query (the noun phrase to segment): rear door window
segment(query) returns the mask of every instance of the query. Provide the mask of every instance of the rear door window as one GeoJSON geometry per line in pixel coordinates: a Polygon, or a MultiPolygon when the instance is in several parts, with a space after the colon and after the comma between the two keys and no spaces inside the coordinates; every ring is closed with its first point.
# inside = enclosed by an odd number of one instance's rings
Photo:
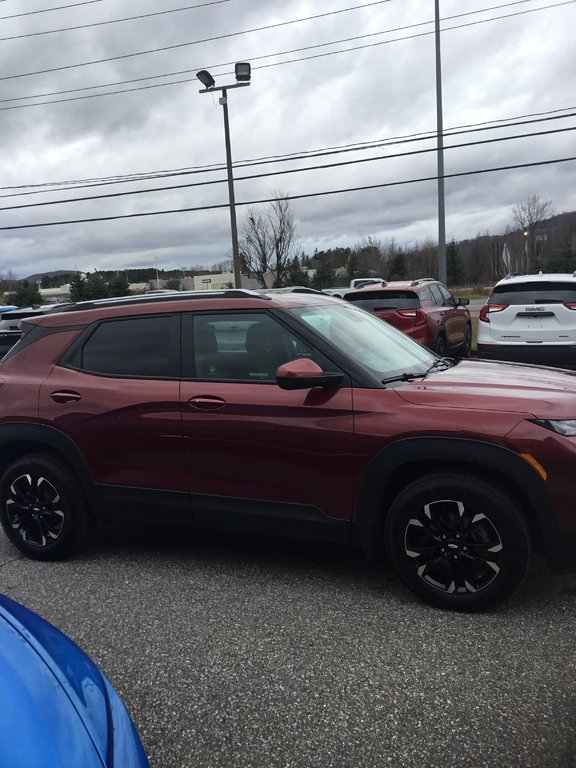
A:
{"type": "Polygon", "coordinates": [[[576,283],[569,283],[557,281],[543,281],[541,282],[517,283],[509,285],[496,286],[487,304],[525,305],[576,303],[576,283]]]}
{"type": "Polygon", "coordinates": [[[441,306],[454,306],[454,300],[452,296],[448,290],[443,286],[443,285],[439,284],[433,287],[437,288],[442,298],[441,306]]]}
{"type": "Polygon", "coordinates": [[[363,291],[362,294],[347,294],[346,299],[363,309],[373,312],[392,310],[415,309],[420,306],[418,297],[415,292],[406,290],[388,290],[386,291],[363,291]]]}
{"type": "Polygon", "coordinates": [[[442,306],[444,301],[444,300],[438,286],[436,285],[431,285],[429,287],[432,294],[434,303],[438,306],[442,306]]]}

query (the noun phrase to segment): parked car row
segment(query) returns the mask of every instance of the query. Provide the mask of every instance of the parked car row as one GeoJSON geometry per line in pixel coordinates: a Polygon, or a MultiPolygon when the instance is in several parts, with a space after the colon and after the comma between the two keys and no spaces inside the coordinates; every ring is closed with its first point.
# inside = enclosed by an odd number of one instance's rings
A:
{"type": "MultiPolygon", "coordinates": [[[[576,273],[540,274],[511,274],[497,282],[480,312],[477,337],[477,352],[479,357],[493,360],[512,361],[572,368],[576,367],[576,273]]],[[[325,291],[351,302],[393,325],[440,355],[451,354],[468,357],[472,347],[472,327],[467,298],[456,300],[442,283],[430,277],[411,281],[381,281],[353,289],[326,289],[325,291]]]]}

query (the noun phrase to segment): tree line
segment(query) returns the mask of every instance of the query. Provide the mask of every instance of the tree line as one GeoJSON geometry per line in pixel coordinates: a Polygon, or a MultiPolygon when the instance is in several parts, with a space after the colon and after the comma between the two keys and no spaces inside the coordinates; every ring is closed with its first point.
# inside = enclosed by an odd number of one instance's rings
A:
{"type": "MultiPolygon", "coordinates": [[[[422,277],[438,277],[438,246],[430,237],[408,245],[400,245],[393,239],[381,240],[369,234],[353,246],[315,250],[311,255],[299,250],[295,217],[288,200],[277,190],[269,207],[248,210],[239,238],[241,272],[256,281],[261,287],[308,286],[318,289],[348,285],[355,277],[374,276],[389,280],[410,280],[422,277]]],[[[512,208],[510,225],[503,234],[478,233],[474,239],[449,242],[446,249],[447,282],[449,286],[490,285],[510,272],[576,272],[576,212],[554,215],[551,202],[532,195],[512,208]]],[[[228,257],[211,268],[199,265],[173,270],[138,268],[80,273],[63,271],[41,277],[41,288],[57,287],[69,283],[71,299],[77,301],[128,295],[130,283],[153,283],[158,276],[165,288],[181,289],[182,277],[232,271],[232,261],[228,257]]],[[[0,288],[7,302],[19,306],[30,306],[42,303],[38,282],[17,281],[9,275],[0,280],[0,288]]]]}
{"type": "MultiPolygon", "coordinates": [[[[354,277],[377,276],[387,280],[410,280],[422,277],[438,277],[438,245],[430,237],[410,245],[400,245],[393,239],[381,240],[369,235],[352,247],[317,250],[311,255],[297,251],[295,218],[288,201],[277,192],[268,209],[249,209],[239,241],[242,273],[256,279],[263,288],[272,283],[274,287],[300,285],[318,288],[347,285],[354,277]]],[[[488,285],[512,272],[572,272],[576,270],[576,212],[553,215],[552,202],[533,195],[512,208],[510,224],[503,235],[479,234],[473,239],[449,242],[446,249],[447,282],[449,286],[472,285],[488,285]]]]}

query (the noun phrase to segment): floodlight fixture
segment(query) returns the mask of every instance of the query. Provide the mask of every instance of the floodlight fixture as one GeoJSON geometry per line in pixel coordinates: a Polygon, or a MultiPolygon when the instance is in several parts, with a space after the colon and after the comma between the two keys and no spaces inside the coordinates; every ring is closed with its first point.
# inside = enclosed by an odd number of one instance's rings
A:
{"type": "Polygon", "coordinates": [[[196,75],[196,76],[204,86],[208,89],[215,87],[215,81],[212,75],[206,70],[200,70],[196,75]]]}
{"type": "Polygon", "coordinates": [[[249,82],[251,78],[251,67],[250,63],[246,62],[237,62],[235,65],[235,77],[238,82],[249,82]]]}

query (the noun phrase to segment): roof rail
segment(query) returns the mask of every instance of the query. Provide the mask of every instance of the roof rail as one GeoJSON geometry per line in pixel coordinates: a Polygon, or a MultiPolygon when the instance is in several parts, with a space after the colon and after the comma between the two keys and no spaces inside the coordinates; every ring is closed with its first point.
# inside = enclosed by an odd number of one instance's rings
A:
{"type": "Polygon", "coordinates": [[[516,276],[520,276],[521,273],[517,272],[512,272],[508,274],[502,279],[508,279],[516,276]]]}
{"type": "Polygon", "coordinates": [[[94,300],[80,301],[68,307],[63,311],[81,311],[91,309],[138,304],[143,304],[205,299],[226,298],[248,298],[266,300],[272,300],[270,296],[247,289],[225,289],[210,291],[188,291],[160,294],[144,294],[94,300]]]}
{"type": "Polygon", "coordinates": [[[416,286],[422,283],[429,282],[436,282],[435,278],[428,277],[426,278],[421,278],[414,280],[411,282],[411,286],[416,286]]]}

